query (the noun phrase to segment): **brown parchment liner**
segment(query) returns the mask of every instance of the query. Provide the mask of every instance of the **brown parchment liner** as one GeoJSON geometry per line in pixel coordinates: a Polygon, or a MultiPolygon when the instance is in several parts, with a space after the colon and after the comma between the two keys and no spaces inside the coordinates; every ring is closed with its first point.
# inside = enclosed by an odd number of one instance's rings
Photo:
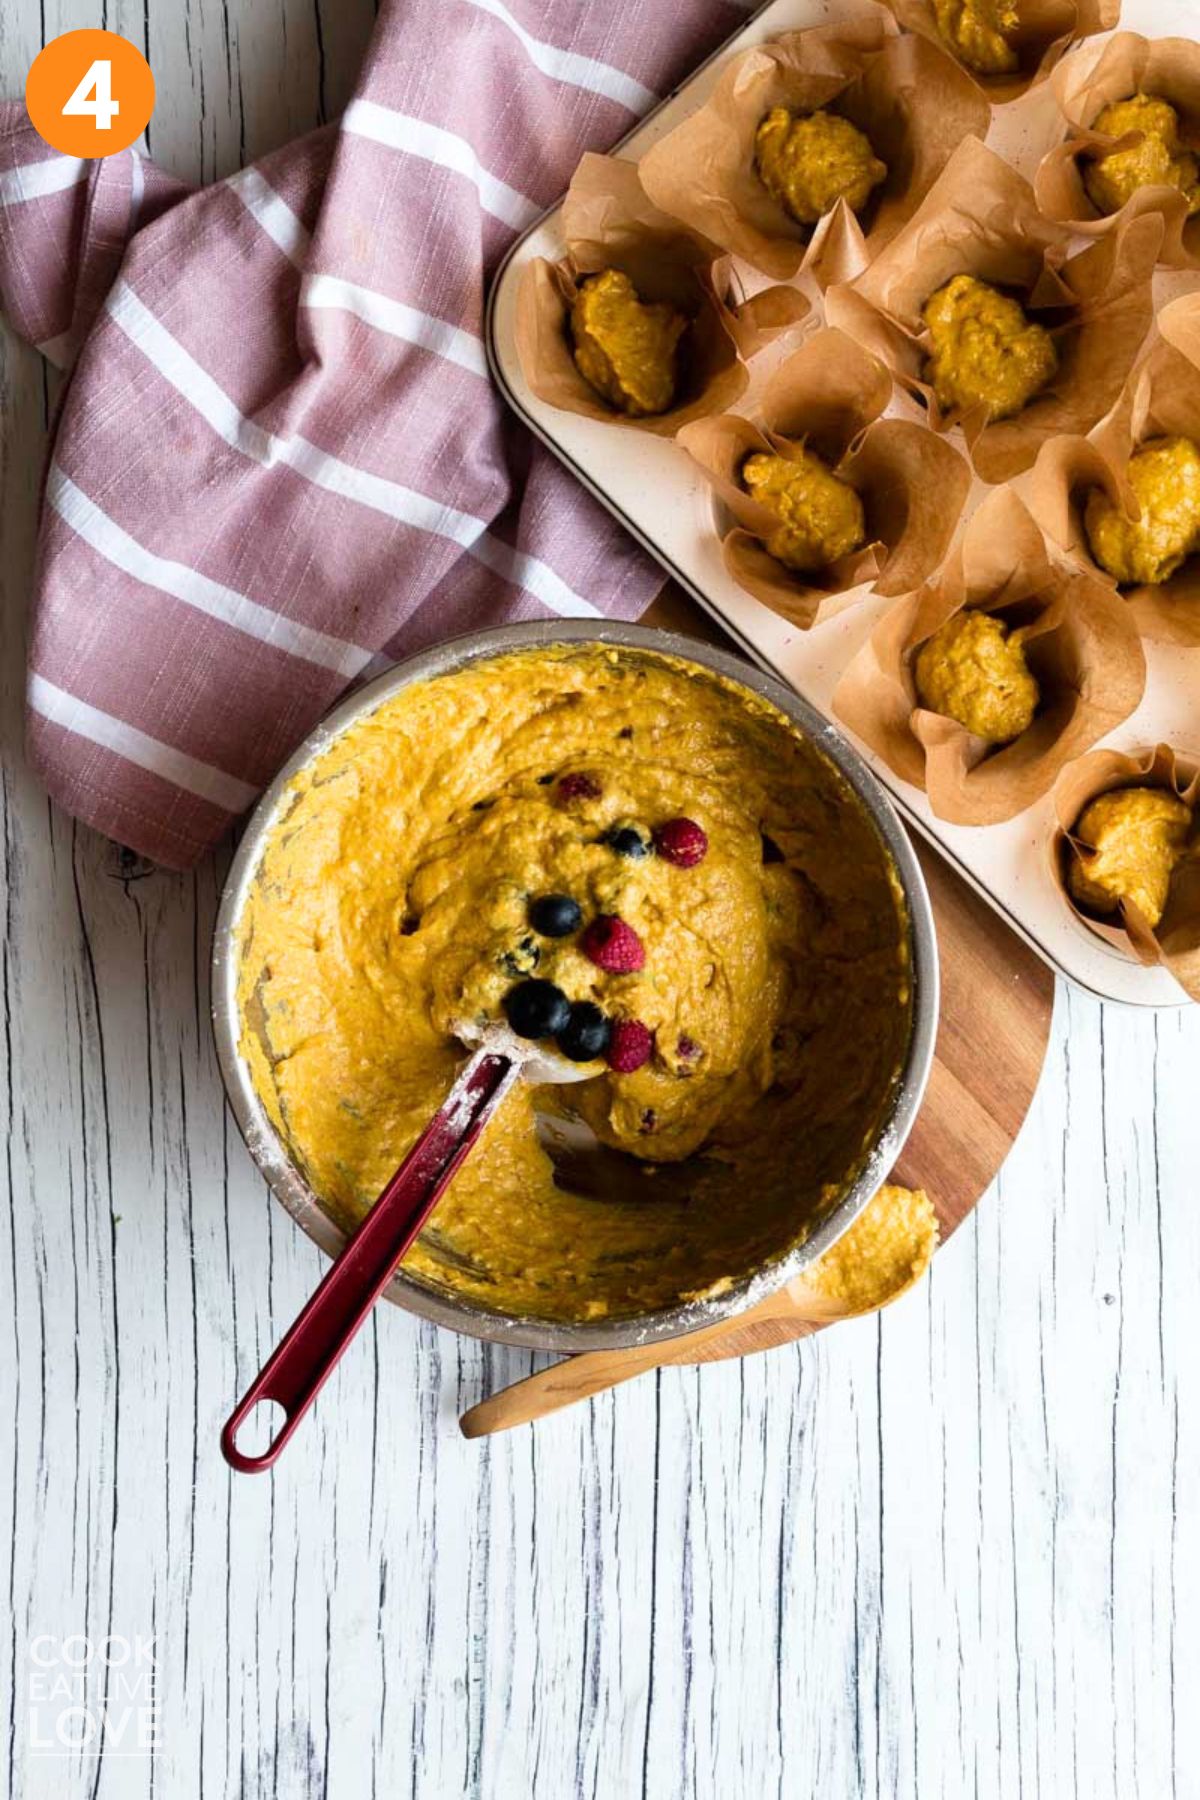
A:
{"type": "Polygon", "coordinates": [[[804,630],[826,615],[834,598],[861,584],[889,596],[906,592],[936,569],[947,551],[971,482],[967,465],[952,447],[916,423],[882,418],[892,396],[892,378],[881,364],[839,331],[823,329],[773,371],[760,400],[761,425],[731,414],[697,421],[680,432],[678,442],[701,467],[734,523],[721,541],[725,567],[741,587],[804,630]],[[791,458],[806,444],[862,497],[869,541],[863,548],[814,573],[793,572],[766,551],[763,538],[778,527],[778,518],[749,495],[739,479],[745,456],[760,450],[791,458]]]}
{"type": "Polygon", "coordinates": [[[1200,268],[1200,215],[1189,220],[1185,198],[1179,190],[1162,184],[1139,189],[1117,213],[1103,215],[1088,197],[1082,172],[1095,155],[1134,145],[1141,135],[1133,132],[1118,140],[1093,129],[1098,114],[1112,102],[1124,100],[1141,91],[1171,102],[1180,116],[1180,141],[1186,148],[1200,149],[1200,42],[1178,37],[1150,40],[1128,31],[1109,40],[1096,60],[1069,58],[1055,70],[1050,86],[1068,134],[1046,154],[1035,175],[1034,188],[1040,209],[1046,218],[1067,224],[1074,233],[1094,238],[1111,233],[1119,219],[1148,212],[1161,216],[1165,228],[1158,261],[1171,268],[1200,268]]]}
{"type": "Polygon", "coordinates": [[[729,408],[744,390],[749,379],[744,361],[777,334],[804,319],[810,302],[794,288],[771,287],[738,306],[731,304],[731,270],[728,258],[657,209],[642,189],[635,163],[589,153],[582,158],[561,208],[568,255],[555,264],[537,257],[524,270],[518,292],[514,338],[522,370],[533,393],[550,405],[597,420],[670,437],[686,422],[729,408]],[[687,314],[692,322],[680,346],[681,398],[669,411],[647,417],[632,417],[609,405],[578,371],[573,358],[568,319],[580,277],[609,267],[628,274],[643,301],[667,301],[687,314]]]}
{"type": "Polygon", "coordinates": [[[1064,261],[1068,238],[1062,227],[1040,218],[1029,183],[976,139],[969,138],[961,145],[913,218],[853,283],[831,286],[825,297],[825,316],[886,362],[905,389],[927,407],[930,424],[938,432],[960,424],[977,474],[988,484],[1004,482],[1029,469],[1046,440],[1066,432],[1084,432],[1114,404],[1153,319],[1152,277],[1163,225],[1157,215],[1123,219],[1113,233],[1064,261]],[[1056,377],[1013,418],[988,423],[982,408],[944,414],[923,374],[931,340],[920,313],[930,295],[958,273],[970,274],[1016,295],[1031,317],[1051,331],[1060,360],[1056,377]]]}
{"type": "MultiPolygon", "coordinates": [[[[1135,449],[1146,440],[1165,435],[1185,435],[1200,444],[1200,294],[1181,297],[1160,311],[1154,340],[1131,373],[1114,408],[1085,436],[1072,434],[1048,443],[1039,455],[1030,482],[1030,507],[1050,538],[1107,583],[1113,578],[1093,560],[1083,522],[1088,491],[1098,486],[1134,520],[1139,507],[1127,480],[1127,465],[1135,449]]],[[[1141,634],[1150,640],[1191,648],[1200,647],[1200,555],[1194,553],[1167,582],[1119,589],[1141,634]]]]}
{"type": "Polygon", "coordinates": [[[987,77],[959,63],[954,51],[940,33],[932,0],[881,0],[903,27],[921,36],[956,63],[993,104],[1000,105],[1016,100],[1047,78],[1067,50],[1076,42],[1117,25],[1121,0],[1020,0],[1021,26],[1015,40],[1019,62],[1017,72],[987,77]]]}
{"type": "Polygon", "coordinates": [[[707,102],[648,151],[639,166],[642,182],[655,204],[696,231],[776,279],[789,279],[808,266],[820,282],[852,277],[911,216],[964,135],[986,135],[990,109],[976,86],[951,62],[919,38],[898,35],[891,21],[882,14],[794,33],[743,53],[730,64],[707,102]],[[773,199],[754,170],[754,139],[760,120],[777,104],[802,114],[828,107],[862,129],[890,172],[858,219],[843,201],[815,227],[801,226],[773,199]]]}
{"type": "Polygon", "coordinates": [[[1063,767],[1130,715],[1140,702],[1145,682],[1145,658],[1133,624],[1112,587],[1055,554],[1022,502],[1010,488],[989,495],[972,517],[941,574],[890,609],[846,669],[833,697],[833,711],[903,779],[926,790],[935,816],[954,824],[989,825],[1015,817],[1048,792],[1063,767]],[[952,616],[968,606],[999,614],[1011,625],[1027,627],[1026,652],[1041,689],[1041,701],[1031,727],[1011,744],[993,749],[954,720],[920,706],[913,668],[919,647],[952,616]]]}
{"type": "Polygon", "coordinates": [[[1086,862],[1092,852],[1072,834],[1085,805],[1102,793],[1135,785],[1167,788],[1195,810],[1200,799],[1200,767],[1194,758],[1161,743],[1139,753],[1127,754],[1112,750],[1097,750],[1065,767],[1055,786],[1053,800],[1057,824],[1051,848],[1053,875],[1065,904],[1089,929],[1120,950],[1134,955],[1143,965],[1167,967],[1193,1001],[1200,999],[1200,843],[1195,818],[1187,855],[1174,872],[1163,917],[1154,930],[1135,906],[1121,902],[1119,926],[1079,905],[1067,886],[1067,872],[1071,858],[1086,862]]]}

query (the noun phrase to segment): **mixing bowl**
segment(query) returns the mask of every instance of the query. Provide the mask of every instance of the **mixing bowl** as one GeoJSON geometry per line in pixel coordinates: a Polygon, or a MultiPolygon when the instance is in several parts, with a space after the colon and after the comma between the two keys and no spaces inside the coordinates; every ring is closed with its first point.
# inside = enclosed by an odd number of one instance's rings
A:
{"type": "Polygon", "coordinates": [[[905,1141],[920,1105],[933,1054],[938,1009],[938,966],[933,921],[925,882],[908,838],[882,788],[847,741],[796,693],[733,654],[676,634],[621,624],[553,621],[510,626],[447,642],[395,666],[338,706],[291,758],[262,798],[243,836],[225,885],[213,949],[212,1000],[217,1049],[228,1097],[248,1148],[278,1199],[312,1239],[332,1256],[344,1243],[344,1232],[313,1192],[264,1108],[239,1045],[243,1028],[238,999],[240,921],[291,780],[327,752],[338,737],[407,687],[513,651],[598,646],[661,654],[726,679],[773,704],[832,763],[853,791],[889,854],[907,906],[912,999],[910,1032],[902,1063],[849,1185],[800,1242],[805,1216],[795,1218],[788,1242],[758,1265],[688,1300],[648,1313],[573,1320],[521,1317],[478,1305],[469,1297],[433,1287],[400,1270],[387,1289],[387,1298],[424,1318],[476,1337],[561,1352],[653,1342],[735,1315],[799,1273],[848,1228],[889,1173],[905,1141]]]}

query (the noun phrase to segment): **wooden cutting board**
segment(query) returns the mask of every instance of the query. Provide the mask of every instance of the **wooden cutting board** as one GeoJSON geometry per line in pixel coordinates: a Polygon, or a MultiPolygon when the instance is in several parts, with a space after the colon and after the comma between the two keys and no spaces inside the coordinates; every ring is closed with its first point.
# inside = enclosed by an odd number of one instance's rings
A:
{"type": "MultiPolygon", "coordinates": [[[[987,1190],[1007,1156],[1030,1106],[1044,1062],[1054,1002],[1054,977],[1050,969],[916,833],[913,840],[927,880],[937,926],[942,989],[939,1028],[927,1097],[892,1178],[903,1186],[923,1187],[934,1201],[944,1242],[987,1190]]],[[[728,1334],[703,1346],[686,1360],[699,1362],[749,1354],[807,1334],[811,1328],[790,1329],[787,1320],[756,1320],[753,1311],[730,1323],[728,1334]]],[[[643,621],[723,642],[714,625],[679,591],[667,590],[643,621]]]]}

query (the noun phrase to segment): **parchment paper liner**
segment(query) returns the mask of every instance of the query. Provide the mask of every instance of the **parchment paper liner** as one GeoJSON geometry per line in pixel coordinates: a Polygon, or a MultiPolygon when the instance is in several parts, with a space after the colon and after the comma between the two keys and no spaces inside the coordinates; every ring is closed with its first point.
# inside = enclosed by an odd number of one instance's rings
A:
{"type": "Polygon", "coordinates": [[[942,574],[889,610],[845,671],[833,697],[833,711],[903,779],[926,790],[935,816],[956,824],[987,825],[1013,818],[1047,793],[1062,767],[1134,712],[1145,685],[1145,657],[1128,613],[1111,587],[1054,553],[1015,492],[1004,488],[988,496],[969,521],[942,574]],[[1030,664],[1041,685],[1042,699],[1031,727],[1012,743],[993,750],[957,722],[920,706],[912,670],[917,650],[947,620],[968,605],[1002,615],[1009,624],[1030,626],[1026,639],[1030,664]]]}
{"type": "Polygon", "coordinates": [[[809,301],[793,288],[771,287],[737,307],[729,305],[731,266],[716,247],[695,236],[654,207],[642,189],[634,163],[589,153],[582,158],[562,206],[562,220],[569,254],[556,265],[537,257],[524,270],[517,298],[515,341],[523,372],[534,394],[551,405],[604,422],[670,437],[684,423],[728,408],[743,393],[749,377],[743,360],[809,313],[809,301]],[[680,347],[682,399],[668,411],[648,417],[631,417],[609,405],[581,375],[573,360],[568,320],[579,277],[609,267],[626,272],[644,301],[667,301],[687,313],[693,322],[680,347]]]}
{"type": "Polygon", "coordinates": [[[1094,238],[1110,233],[1119,219],[1152,212],[1163,219],[1164,235],[1158,261],[1172,268],[1200,268],[1200,215],[1188,220],[1186,202],[1180,190],[1164,185],[1140,188],[1115,214],[1102,214],[1088,196],[1081,174],[1093,150],[1102,153],[1137,142],[1136,132],[1121,140],[1094,131],[1094,121],[1105,106],[1143,91],[1171,102],[1180,116],[1180,140],[1187,148],[1200,149],[1200,43],[1180,37],[1150,40],[1126,31],[1109,40],[1096,60],[1069,58],[1055,70],[1050,87],[1068,129],[1066,137],[1045,155],[1035,175],[1034,190],[1043,216],[1068,225],[1073,233],[1094,238]]]}
{"type": "Polygon", "coordinates": [[[825,297],[826,321],[848,331],[890,367],[903,386],[928,408],[930,423],[938,432],[960,423],[977,473],[988,483],[1001,483],[1030,468],[1043,442],[1064,432],[1084,432],[1114,404],[1153,318],[1152,276],[1163,225],[1156,215],[1122,220],[1114,232],[1064,262],[1067,237],[1062,228],[1040,218],[1029,184],[975,138],[962,143],[914,217],[854,282],[831,287],[825,297]],[[930,341],[920,313],[930,295],[958,273],[970,274],[1016,294],[1034,318],[1052,332],[1061,363],[1055,379],[1014,418],[987,424],[979,407],[964,415],[943,414],[923,373],[930,341]]]}
{"type": "Polygon", "coordinates": [[[726,569],[745,590],[804,630],[819,622],[833,598],[863,583],[888,596],[906,592],[938,567],[951,541],[971,480],[963,458],[918,423],[881,418],[893,391],[887,369],[838,330],[821,330],[781,364],[765,384],[760,403],[762,426],[731,414],[694,422],[680,432],[678,441],[698,463],[736,524],[721,540],[726,569]],[[870,542],[819,572],[804,574],[789,570],[766,550],[761,539],[779,526],[776,516],[749,496],[739,478],[744,458],[757,450],[788,456],[805,442],[861,494],[870,542]]]}
{"type": "Polygon", "coordinates": [[[646,190],[659,208],[776,279],[791,278],[809,266],[820,283],[852,277],[912,214],[964,135],[987,133],[990,109],[977,88],[951,61],[917,37],[899,36],[885,14],[792,33],[744,53],[731,63],[706,103],[647,152],[638,167],[646,190]],[[754,169],[754,136],[761,119],[776,104],[804,114],[828,106],[863,130],[890,173],[868,202],[862,224],[843,201],[816,227],[802,227],[771,197],[754,169]]]}
{"type": "Polygon", "coordinates": [[[1093,931],[1115,947],[1133,955],[1146,966],[1166,966],[1192,1000],[1200,999],[1200,843],[1194,825],[1187,855],[1173,876],[1164,915],[1154,930],[1134,905],[1121,903],[1122,926],[1116,926],[1078,904],[1066,885],[1070,857],[1086,861],[1090,853],[1072,834],[1084,807],[1100,793],[1136,785],[1161,787],[1173,792],[1195,809],[1200,798],[1200,765],[1162,743],[1133,756],[1112,750],[1097,750],[1065,767],[1055,786],[1053,798],[1057,826],[1052,845],[1052,872],[1065,904],[1093,931]]]}
{"type": "MultiPolygon", "coordinates": [[[[1114,408],[1085,436],[1071,434],[1044,446],[1030,480],[1030,506],[1048,536],[1107,583],[1113,578],[1093,560],[1083,523],[1087,492],[1099,486],[1135,520],[1139,509],[1126,475],[1129,458],[1140,443],[1162,435],[1186,435],[1200,444],[1200,294],[1183,296],[1162,310],[1154,340],[1129,377],[1114,408]]],[[[1119,589],[1140,632],[1151,640],[1192,648],[1200,646],[1200,555],[1197,551],[1168,582],[1119,589]]]]}
{"type": "Polygon", "coordinates": [[[966,68],[939,32],[932,0],[880,0],[903,26],[936,46],[947,58],[954,61],[993,104],[1002,105],[1017,99],[1045,80],[1071,44],[1117,25],[1121,0],[1021,0],[1021,29],[1016,40],[1019,59],[1018,71],[1006,75],[988,76],[966,68]]]}

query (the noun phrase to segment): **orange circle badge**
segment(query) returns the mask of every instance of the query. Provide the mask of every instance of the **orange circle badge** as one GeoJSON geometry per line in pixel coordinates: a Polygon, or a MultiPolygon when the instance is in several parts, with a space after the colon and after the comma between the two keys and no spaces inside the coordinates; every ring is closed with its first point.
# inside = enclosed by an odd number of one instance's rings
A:
{"type": "Polygon", "coordinates": [[[127,148],[139,137],[151,117],[155,95],[154,77],[144,56],[130,41],[111,31],[81,28],[55,37],[37,56],[28,73],[25,90],[26,111],[39,135],[56,151],[82,158],[101,158],[127,148]]]}

